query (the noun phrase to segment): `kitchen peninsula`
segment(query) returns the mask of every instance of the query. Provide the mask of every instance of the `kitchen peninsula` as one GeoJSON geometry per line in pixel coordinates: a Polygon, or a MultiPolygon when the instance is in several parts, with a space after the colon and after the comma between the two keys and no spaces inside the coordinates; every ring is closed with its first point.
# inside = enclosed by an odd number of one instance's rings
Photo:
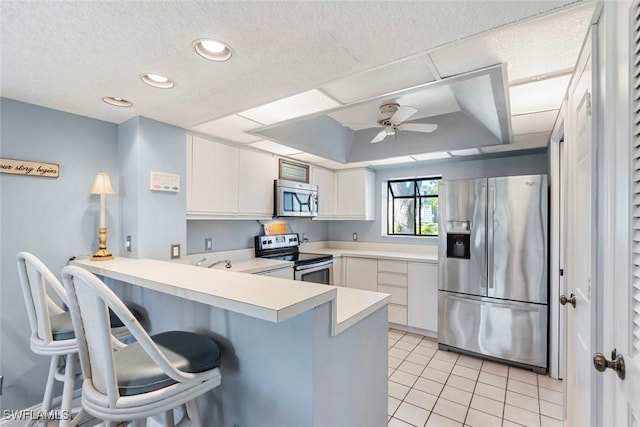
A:
{"type": "Polygon", "coordinates": [[[217,340],[223,350],[221,387],[203,398],[200,403],[203,419],[211,420],[211,425],[276,427],[333,426],[387,426],[387,294],[299,282],[284,279],[209,269],[171,262],[143,259],[116,258],[105,263],[78,259],[74,263],[100,276],[122,299],[139,304],[148,312],[151,333],[180,329],[209,333],[217,340]]]}

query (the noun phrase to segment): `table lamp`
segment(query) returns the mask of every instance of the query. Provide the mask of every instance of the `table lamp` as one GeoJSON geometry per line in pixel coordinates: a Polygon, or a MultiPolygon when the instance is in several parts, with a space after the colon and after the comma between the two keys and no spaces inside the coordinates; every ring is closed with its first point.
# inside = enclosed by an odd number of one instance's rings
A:
{"type": "Polygon", "coordinates": [[[103,260],[108,260],[113,258],[112,254],[107,249],[106,243],[107,241],[106,213],[106,195],[113,195],[115,193],[111,184],[109,173],[96,173],[91,190],[91,194],[100,194],[100,215],[99,238],[99,250],[93,255],[91,259],[96,261],[103,260]]]}

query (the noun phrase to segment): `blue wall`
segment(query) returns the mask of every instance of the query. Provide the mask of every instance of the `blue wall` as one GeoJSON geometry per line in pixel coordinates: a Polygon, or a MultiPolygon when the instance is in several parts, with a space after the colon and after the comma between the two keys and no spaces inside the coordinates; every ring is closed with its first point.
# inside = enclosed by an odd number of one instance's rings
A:
{"type": "Polygon", "coordinates": [[[170,244],[180,244],[183,256],[186,250],[186,130],[142,117],[136,117],[120,125],[119,144],[120,183],[122,190],[120,194],[122,207],[121,216],[121,242],[125,242],[127,235],[132,236],[132,251],[128,254],[123,247],[121,251],[123,255],[138,258],[170,259],[170,244]],[[180,175],[181,188],[179,192],[150,191],[150,173],[153,171],[180,175]]]}
{"type": "MultiPolygon", "coordinates": [[[[187,246],[189,254],[204,252],[204,238],[213,238],[213,251],[222,251],[251,248],[254,246],[254,235],[263,234],[262,226],[258,221],[244,220],[189,220],[187,224],[187,246]]],[[[301,239],[304,232],[311,242],[328,240],[328,222],[308,219],[297,219],[293,218],[287,220],[291,226],[293,232],[299,233],[301,239]]]]}
{"type": "MultiPolygon", "coordinates": [[[[30,251],[43,260],[58,277],[61,269],[71,256],[88,255],[97,250],[97,231],[99,220],[99,196],[89,194],[95,172],[110,173],[115,192],[119,191],[117,176],[118,125],[6,99],[0,97],[0,157],[60,164],[60,177],[56,179],[0,174],[0,346],[0,364],[5,383],[2,404],[3,408],[22,409],[41,401],[49,359],[31,354],[29,346],[29,326],[17,274],[15,256],[18,251],[30,251]]],[[[120,246],[118,222],[119,201],[117,196],[107,196],[108,247],[115,254],[120,246]]]]}
{"type": "Polygon", "coordinates": [[[5,378],[2,409],[23,409],[41,401],[48,368],[48,358],[33,355],[29,347],[29,326],[17,274],[15,256],[18,251],[30,251],[43,260],[57,276],[71,256],[89,256],[97,250],[99,213],[99,196],[89,194],[95,172],[110,173],[116,195],[107,197],[108,248],[115,255],[162,259],[169,259],[171,243],[180,243],[184,254],[186,247],[186,134],[184,129],[140,117],[118,125],[2,98],[0,102],[1,124],[0,157],[60,164],[60,177],[56,179],[0,174],[0,297],[0,373],[5,378]],[[182,190],[176,193],[150,191],[150,171],[180,174],[182,190]],[[124,243],[126,235],[132,235],[134,249],[130,254],[125,252],[124,243]]]}

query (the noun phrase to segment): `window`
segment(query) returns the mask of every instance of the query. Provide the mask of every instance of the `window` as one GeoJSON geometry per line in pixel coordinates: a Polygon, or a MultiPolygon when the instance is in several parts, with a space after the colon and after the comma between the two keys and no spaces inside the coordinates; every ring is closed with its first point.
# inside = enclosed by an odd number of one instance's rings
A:
{"type": "Polygon", "coordinates": [[[438,186],[442,177],[433,177],[404,180],[388,181],[387,230],[387,235],[428,236],[437,236],[439,212],[438,205],[438,186]]]}

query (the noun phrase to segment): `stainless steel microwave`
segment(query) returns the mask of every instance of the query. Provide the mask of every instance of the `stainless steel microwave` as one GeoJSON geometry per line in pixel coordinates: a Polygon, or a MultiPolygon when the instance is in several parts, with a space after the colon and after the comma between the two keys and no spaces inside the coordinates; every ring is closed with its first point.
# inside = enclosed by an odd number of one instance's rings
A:
{"type": "Polygon", "coordinates": [[[317,185],[278,179],[274,181],[274,216],[279,217],[313,217],[318,215],[318,189],[317,185]]]}

